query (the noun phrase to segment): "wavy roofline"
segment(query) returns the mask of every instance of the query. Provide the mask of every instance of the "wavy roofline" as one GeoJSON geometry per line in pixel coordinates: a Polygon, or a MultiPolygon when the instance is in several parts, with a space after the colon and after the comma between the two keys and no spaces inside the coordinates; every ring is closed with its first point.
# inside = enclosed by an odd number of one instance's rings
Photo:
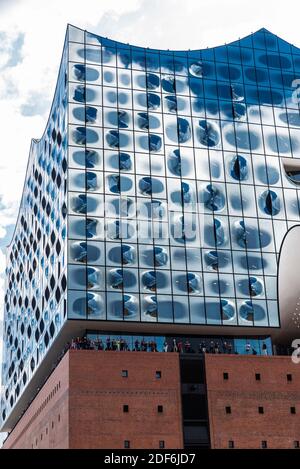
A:
{"type": "Polygon", "coordinates": [[[151,52],[172,53],[177,53],[181,54],[189,52],[189,53],[213,50],[226,46],[236,45],[243,41],[245,41],[259,33],[264,33],[269,34],[292,47],[300,50],[300,45],[299,47],[282,38],[266,28],[262,27],[255,31],[235,40],[231,41],[227,43],[225,42],[221,44],[214,46],[209,46],[196,49],[161,49],[150,47],[137,45],[118,41],[109,37],[102,36],[93,32],[81,28],[71,23],[67,23],[67,28],[71,27],[82,32],[90,34],[99,38],[105,41],[108,41],[114,44],[123,48],[127,48],[129,47],[151,52]]]}
{"type": "Polygon", "coordinates": [[[30,144],[28,157],[24,180],[22,192],[20,200],[18,213],[15,224],[14,230],[10,240],[6,247],[8,255],[8,249],[10,248],[15,236],[23,206],[25,187],[30,166],[32,162],[30,158],[31,153],[35,145],[36,145],[44,138],[49,125],[58,89],[59,81],[59,76],[63,62],[66,46],[69,40],[69,29],[72,28],[97,37],[104,41],[110,42],[121,48],[132,48],[145,51],[167,53],[176,53],[181,54],[188,53],[198,53],[202,51],[213,50],[226,46],[236,45],[254,36],[258,33],[264,32],[264,33],[269,34],[284,42],[290,46],[300,50],[300,48],[294,45],[263,27],[243,37],[233,41],[215,46],[197,49],[184,49],[180,50],[164,49],[158,49],[142,46],[133,45],[102,36],[74,25],[72,23],[68,23],[67,25],[62,53],[58,71],[57,79],[51,106],[49,112],[48,118],[46,122],[44,130],[40,138],[32,138],[30,144]]]}

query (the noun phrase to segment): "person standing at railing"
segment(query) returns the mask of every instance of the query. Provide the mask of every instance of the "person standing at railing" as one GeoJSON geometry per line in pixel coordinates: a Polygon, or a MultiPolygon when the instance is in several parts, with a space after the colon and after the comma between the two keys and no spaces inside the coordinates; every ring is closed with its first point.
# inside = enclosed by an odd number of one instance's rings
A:
{"type": "Polygon", "coordinates": [[[245,349],[246,354],[250,354],[249,353],[251,349],[251,344],[248,342],[246,342],[245,349]]]}
{"type": "Polygon", "coordinates": [[[262,351],[263,355],[267,356],[268,354],[267,346],[265,342],[263,342],[262,347],[262,351]]]}

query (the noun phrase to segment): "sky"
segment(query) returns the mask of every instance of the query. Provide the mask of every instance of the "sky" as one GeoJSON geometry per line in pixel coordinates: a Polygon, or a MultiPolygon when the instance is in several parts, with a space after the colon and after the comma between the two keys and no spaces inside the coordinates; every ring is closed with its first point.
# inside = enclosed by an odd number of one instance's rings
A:
{"type": "MultiPolygon", "coordinates": [[[[130,44],[165,49],[195,49],[211,47],[230,42],[264,27],[300,48],[299,18],[300,4],[298,0],[272,1],[258,0],[135,0],[53,0],[46,2],[39,0],[0,0],[0,337],[2,337],[2,318],[4,290],[5,246],[9,243],[14,227],[23,186],[31,138],[40,138],[46,125],[55,88],[67,22],[100,35],[130,44]]],[[[2,347],[0,338],[0,351],[2,347]]]]}

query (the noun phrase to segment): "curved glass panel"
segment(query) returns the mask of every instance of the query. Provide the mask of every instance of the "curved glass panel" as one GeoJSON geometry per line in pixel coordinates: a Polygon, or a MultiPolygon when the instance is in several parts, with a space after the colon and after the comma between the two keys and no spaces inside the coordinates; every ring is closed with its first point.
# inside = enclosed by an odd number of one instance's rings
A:
{"type": "Polygon", "coordinates": [[[242,181],[247,179],[248,177],[248,172],[247,163],[246,159],[242,156],[240,155],[236,155],[238,156],[234,157],[231,163],[231,175],[234,179],[242,181]]]}
{"type": "Polygon", "coordinates": [[[225,204],[225,197],[222,193],[219,188],[211,184],[208,184],[205,190],[203,195],[204,199],[204,203],[206,207],[210,210],[215,211],[220,211],[224,208],[225,204]]]}
{"type": "Polygon", "coordinates": [[[266,190],[268,191],[263,192],[260,197],[259,202],[261,209],[267,214],[273,216],[277,215],[280,212],[281,208],[281,203],[280,199],[276,193],[277,192],[270,190],[266,190]]]}
{"type": "Polygon", "coordinates": [[[158,313],[158,309],[157,300],[156,296],[146,296],[144,302],[144,304],[143,313],[146,318],[146,320],[157,320],[158,313]]]}
{"type": "Polygon", "coordinates": [[[123,273],[122,269],[113,269],[115,270],[111,270],[109,276],[109,284],[112,288],[117,289],[122,289],[123,287],[123,273]]]}
{"type": "Polygon", "coordinates": [[[168,165],[170,170],[174,175],[181,176],[181,160],[180,151],[178,148],[171,153],[169,158],[168,165]]]}
{"type": "Polygon", "coordinates": [[[200,143],[205,146],[210,147],[212,147],[217,146],[220,140],[220,136],[218,131],[215,125],[205,120],[199,120],[199,125],[196,129],[196,134],[200,143]]]}
{"type": "Polygon", "coordinates": [[[135,251],[134,247],[122,244],[124,245],[121,246],[122,256],[122,260],[123,264],[130,264],[135,262],[135,251]]]}
{"type": "Polygon", "coordinates": [[[124,319],[129,319],[133,318],[137,315],[138,309],[138,304],[137,300],[134,296],[130,295],[124,295],[123,298],[123,311],[124,319]]]}
{"type": "Polygon", "coordinates": [[[222,319],[225,321],[229,320],[233,320],[235,317],[235,310],[234,306],[231,302],[227,300],[221,299],[221,311],[222,319]]]}
{"type": "Polygon", "coordinates": [[[132,163],[130,155],[125,153],[119,153],[119,166],[120,170],[123,170],[128,171],[132,169],[132,163]]]}
{"type": "Polygon", "coordinates": [[[153,271],[147,271],[149,272],[145,272],[142,276],[142,281],[144,286],[147,290],[154,291],[156,290],[156,273],[153,271]]]}
{"type": "Polygon", "coordinates": [[[168,255],[165,249],[156,246],[155,248],[154,246],[154,256],[155,264],[157,267],[166,265],[168,261],[168,255]]]}
{"type": "Polygon", "coordinates": [[[286,177],[288,178],[290,182],[296,185],[300,185],[300,161],[296,160],[289,161],[291,160],[289,159],[283,159],[282,162],[286,177]]]}
{"type": "Polygon", "coordinates": [[[147,73],[146,76],[146,85],[147,89],[152,90],[154,90],[159,87],[160,83],[160,81],[159,76],[156,75],[152,73],[147,73]]]}

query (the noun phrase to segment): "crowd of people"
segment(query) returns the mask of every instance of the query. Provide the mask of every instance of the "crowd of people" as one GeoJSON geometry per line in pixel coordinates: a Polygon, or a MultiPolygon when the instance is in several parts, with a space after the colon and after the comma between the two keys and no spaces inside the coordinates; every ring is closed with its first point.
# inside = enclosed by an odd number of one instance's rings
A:
{"type": "MultiPolygon", "coordinates": [[[[252,346],[250,342],[246,342],[243,351],[242,349],[238,350],[234,348],[233,343],[228,341],[221,342],[209,341],[211,342],[201,341],[196,348],[188,339],[176,339],[174,338],[166,341],[159,347],[154,339],[148,341],[143,338],[140,340],[137,338],[130,343],[123,337],[115,338],[108,336],[103,340],[102,338],[91,339],[85,336],[72,339],[71,344],[67,344],[67,349],[84,350],[117,351],[133,351],[156,352],[200,353],[202,354],[209,353],[217,354],[221,353],[230,354],[240,354],[238,353],[257,355],[258,351],[252,346]]],[[[259,354],[268,355],[268,350],[267,345],[263,343],[259,354]]]]}
{"type": "Polygon", "coordinates": [[[140,342],[137,338],[134,343],[134,346],[130,346],[126,340],[123,337],[110,339],[109,335],[104,341],[100,338],[93,340],[86,337],[73,339],[70,345],[69,349],[86,350],[95,350],[118,351],[145,351],[158,352],[157,344],[154,340],[146,341],[143,338],[140,342]]]}

